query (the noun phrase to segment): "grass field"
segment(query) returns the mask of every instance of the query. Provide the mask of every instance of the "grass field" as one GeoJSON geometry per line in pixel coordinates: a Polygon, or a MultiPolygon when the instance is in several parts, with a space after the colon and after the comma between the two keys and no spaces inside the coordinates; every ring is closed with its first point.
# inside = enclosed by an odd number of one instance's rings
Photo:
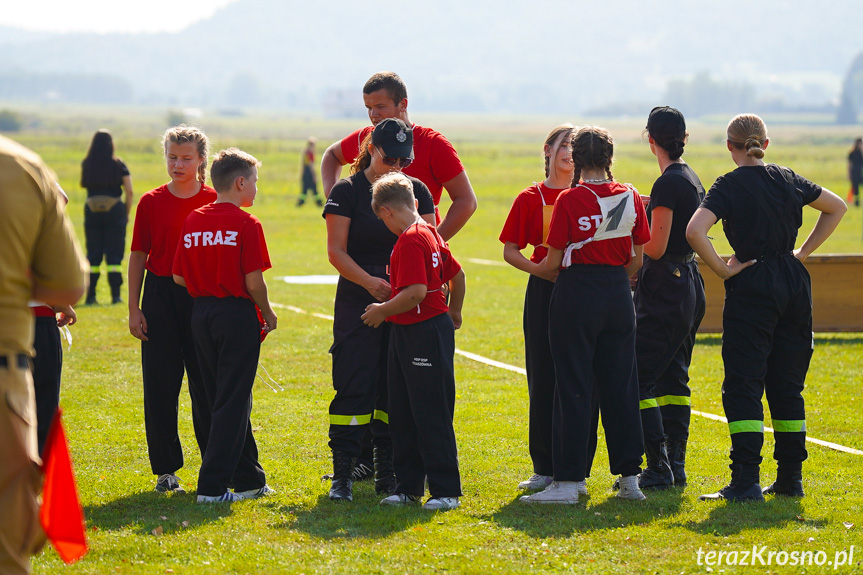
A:
{"type": "MultiPolygon", "coordinates": [[[[806,497],[800,501],[770,500],[760,506],[697,502],[697,496],[727,483],[728,429],[723,423],[693,416],[688,464],[690,486],[650,495],[645,503],[624,502],[614,499],[602,440],[589,486],[590,496],[574,507],[520,505],[516,484],[531,472],[527,448],[527,389],[523,376],[456,356],[457,398],[455,421],[465,495],[460,509],[446,514],[378,508],[372,485],[357,484],[353,504],[330,503],[320,476],[331,468],[327,446],[327,406],[333,394],[330,377],[331,322],[309,314],[332,314],[333,286],[297,286],[278,280],[280,276],[334,273],[326,258],[324,225],[317,208],[294,206],[299,180],[299,155],[305,137],[314,133],[323,145],[349,130],[351,123],[247,118],[201,121],[218,148],[236,144],[263,160],[255,213],[263,220],[274,268],[266,274],[272,301],[310,312],[276,309],[281,322],[262,347],[262,363],[285,391],[256,383],[252,418],[264,468],[275,496],[226,506],[196,506],[193,494],[166,497],[153,492],[144,436],[139,344],[128,334],[126,305],[80,307],[73,348],[65,353],[62,401],[92,550],[80,563],[65,568],[51,549],[32,560],[35,573],[525,573],[631,573],[747,572],[747,568],[698,564],[699,551],[743,551],[766,545],[765,563],[769,552],[823,552],[824,566],[795,567],[757,564],[756,572],[825,572],[855,545],[854,567],[840,566],[839,572],[857,572],[863,564],[862,495],[863,458],[809,444],[809,458],[804,466],[806,497]]],[[[502,262],[498,233],[515,194],[541,176],[540,142],[557,119],[485,121],[443,118],[429,124],[452,136],[480,199],[477,214],[450,245],[468,274],[468,293],[457,348],[523,367],[521,312],[526,276],[507,266],[477,264],[472,259],[502,262]]],[[[94,128],[107,127],[115,131],[118,153],[130,167],[137,196],[167,180],[158,146],[159,118],[130,117],[89,111],[71,124],[47,117],[42,128],[15,137],[38,152],[54,167],[71,199],[69,210],[83,241],[83,192],[78,185],[79,167],[94,128]]],[[[862,450],[860,393],[863,338],[858,334],[818,335],[807,387],[807,427],[811,436],[862,450]]],[[[852,133],[837,128],[789,127],[773,129],[768,159],[791,167],[845,197],[845,158],[852,133]]],[[[608,124],[619,140],[614,175],[648,193],[658,170],[635,121],[608,124]]],[[[720,338],[699,336],[692,367],[693,409],[722,415],[720,338]]],[[[690,125],[693,136],[685,157],[707,185],[733,167],[722,143],[722,124],[690,125]]],[[[188,396],[184,391],[180,406],[181,435],[188,460],[178,475],[192,493],[201,459],[194,444],[188,396]]],[[[852,209],[821,253],[861,252],[861,209],[852,209]]],[[[772,435],[766,435],[762,483],[773,480],[772,435]]],[[[721,254],[729,252],[718,227],[714,231],[721,254]]],[[[98,299],[108,301],[108,288],[103,278],[98,299]]],[[[814,214],[808,214],[801,235],[811,229],[814,214]]]]}

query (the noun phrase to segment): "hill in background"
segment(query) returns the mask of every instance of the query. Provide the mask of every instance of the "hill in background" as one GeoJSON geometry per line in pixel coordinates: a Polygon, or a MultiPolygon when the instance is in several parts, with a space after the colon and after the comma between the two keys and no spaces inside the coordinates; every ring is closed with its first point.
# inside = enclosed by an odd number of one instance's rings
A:
{"type": "Polygon", "coordinates": [[[229,108],[266,107],[339,115],[361,113],[359,89],[372,72],[387,69],[397,71],[407,81],[412,108],[438,112],[518,113],[524,111],[576,114],[595,109],[623,113],[632,107],[662,100],[700,113],[725,112],[717,106],[743,103],[816,110],[830,109],[838,103],[843,75],[862,46],[863,15],[858,0],[839,0],[822,5],[777,0],[706,2],[614,0],[603,3],[544,0],[504,3],[482,0],[441,0],[431,3],[371,4],[336,0],[324,4],[295,0],[240,0],[177,34],[36,34],[0,28],[0,100],[50,100],[229,108]]]}

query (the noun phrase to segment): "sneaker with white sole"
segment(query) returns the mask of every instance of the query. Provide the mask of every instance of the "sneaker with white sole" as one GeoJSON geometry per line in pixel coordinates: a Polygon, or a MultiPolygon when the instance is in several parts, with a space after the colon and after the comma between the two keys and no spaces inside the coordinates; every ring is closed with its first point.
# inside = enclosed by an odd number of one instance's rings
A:
{"type": "Polygon", "coordinates": [[[197,503],[232,503],[244,499],[239,495],[230,491],[226,491],[225,493],[219,496],[215,496],[197,495],[197,503]]]}
{"type": "Polygon", "coordinates": [[[265,485],[259,489],[255,489],[239,492],[233,492],[241,499],[255,499],[271,494],[275,493],[275,491],[267,485],[265,485]]]}
{"type": "Polygon", "coordinates": [[[525,503],[564,504],[576,504],[578,501],[578,482],[570,481],[554,481],[544,490],[530,495],[522,496],[519,500],[525,503]]]}
{"type": "Polygon", "coordinates": [[[637,501],[646,499],[646,497],[639,488],[637,475],[633,475],[629,476],[622,476],[619,480],[619,490],[616,495],[616,497],[624,499],[637,501]]]}
{"type": "Polygon", "coordinates": [[[419,504],[419,497],[413,495],[401,493],[396,493],[389,496],[380,501],[379,505],[390,506],[406,506],[419,504]]]}
{"type": "Polygon", "coordinates": [[[184,493],[186,492],[180,485],[177,476],[172,473],[164,474],[159,476],[154,490],[158,492],[167,493],[165,492],[184,493]]]}
{"type": "Polygon", "coordinates": [[[534,473],[530,478],[519,483],[517,487],[521,490],[528,490],[537,491],[545,489],[553,482],[553,478],[551,476],[538,474],[534,473]]]}
{"type": "Polygon", "coordinates": [[[422,508],[428,510],[435,510],[446,511],[455,509],[461,505],[458,497],[431,497],[423,504],[422,508]]]}

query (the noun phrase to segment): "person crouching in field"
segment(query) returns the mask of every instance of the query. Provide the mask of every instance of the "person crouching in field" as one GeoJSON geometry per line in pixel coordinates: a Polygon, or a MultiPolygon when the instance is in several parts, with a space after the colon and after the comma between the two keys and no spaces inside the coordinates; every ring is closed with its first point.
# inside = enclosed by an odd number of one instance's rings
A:
{"type": "Polygon", "coordinates": [[[390,431],[394,449],[395,493],[380,502],[384,505],[407,505],[417,503],[424,491],[424,481],[427,476],[431,496],[422,507],[433,510],[450,510],[459,506],[461,484],[453,422],[455,397],[454,358],[454,330],[462,326],[461,312],[465,294],[465,275],[442,238],[419,214],[411,180],[401,174],[395,173],[380,178],[373,186],[372,207],[375,213],[398,238],[390,259],[390,278],[392,297],[386,303],[370,303],[362,317],[364,324],[377,328],[386,320],[392,323],[388,361],[388,407],[390,431]],[[446,284],[450,288],[450,301],[448,307],[442,288],[446,284]]]}
{"type": "Polygon", "coordinates": [[[265,332],[277,329],[277,318],[268,300],[267,288],[262,273],[271,266],[260,220],[239,208],[252,206],[257,192],[257,159],[235,147],[219,152],[213,163],[210,175],[219,198],[213,203],[195,210],[186,219],[174,259],[173,278],[176,283],[186,287],[193,298],[192,331],[209,412],[212,422],[198,480],[197,499],[198,503],[229,502],[263,496],[272,491],[266,484],[251,426],[252,390],[260,354],[261,328],[255,307],[260,307],[265,332]]]}
{"type": "Polygon", "coordinates": [[[554,285],[549,308],[549,337],[557,378],[553,418],[553,459],[554,481],[543,491],[520,498],[527,503],[575,504],[578,500],[578,487],[585,477],[592,398],[598,394],[602,422],[605,430],[611,473],[620,476],[618,497],[634,500],[646,499],[636,483],[643,452],[635,353],[635,315],[628,280],[642,265],[642,245],[651,238],[643,204],[635,188],[614,181],[612,174],[613,140],[606,130],[596,127],[583,127],[572,138],[572,156],[575,169],[572,188],[561,193],[556,201],[547,239],[549,249],[546,264],[550,270],[562,268],[554,285]]]}

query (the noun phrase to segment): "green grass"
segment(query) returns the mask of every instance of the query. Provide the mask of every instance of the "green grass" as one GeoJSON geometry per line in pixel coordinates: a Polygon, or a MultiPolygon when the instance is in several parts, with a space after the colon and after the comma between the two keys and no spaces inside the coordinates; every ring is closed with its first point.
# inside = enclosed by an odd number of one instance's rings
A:
{"type": "MultiPolygon", "coordinates": [[[[573,508],[521,506],[515,484],[531,472],[527,448],[527,391],[523,376],[456,357],[457,395],[455,422],[465,495],[461,509],[441,515],[414,509],[380,509],[371,484],[357,484],[353,504],[332,504],[320,476],[330,469],[327,445],[327,406],[333,395],[330,377],[331,322],[279,308],[280,326],[264,343],[261,361],[286,391],[277,393],[257,382],[252,418],[264,468],[275,496],[224,506],[196,506],[193,494],[166,497],[153,492],[144,436],[139,347],[128,331],[125,305],[80,307],[73,348],[66,352],[61,400],[87,522],[91,552],[78,564],[65,568],[51,549],[32,560],[35,573],[488,573],[492,572],[653,573],[706,572],[695,563],[698,550],[743,550],[764,544],[771,550],[837,552],[856,544],[857,571],[863,558],[861,526],[863,458],[811,445],[804,468],[807,496],[799,501],[775,499],[758,506],[697,502],[697,496],[727,483],[728,430],[725,424],[693,416],[688,464],[690,486],[652,495],[643,504],[615,500],[602,439],[589,485],[590,495],[573,508]]],[[[486,125],[472,130],[441,119],[441,132],[449,126],[480,200],[479,212],[451,244],[456,257],[463,261],[469,279],[463,329],[457,333],[457,347],[510,364],[524,365],[521,311],[526,276],[511,268],[468,263],[468,257],[501,261],[500,228],[515,194],[540,176],[539,141],[556,121],[486,125]]],[[[238,145],[262,159],[259,200],[252,210],[263,221],[275,269],[266,274],[272,301],[321,314],[332,314],[333,286],[297,286],[278,281],[278,276],[334,273],[326,258],[324,224],[316,207],[294,208],[299,179],[299,155],[305,135],[347,129],[344,125],[290,123],[287,127],[250,119],[204,125],[219,147],[238,145]]],[[[862,338],[854,334],[819,336],[807,384],[807,428],[814,437],[863,450],[860,395],[862,338]]],[[[844,195],[844,133],[796,126],[774,131],[769,157],[844,195]]],[[[82,236],[83,193],[76,182],[94,121],[87,115],[66,133],[53,124],[17,138],[38,151],[54,167],[71,198],[69,212],[82,236]]],[[[135,118],[117,140],[118,152],[130,166],[137,195],[167,180],[158,145],[158,121],[135,118]]],[[[695,349],[692,369],[693,409],[722,415],[720,338],[703,335],[695,349]]],[[[635,124],[612,126],[619,139],[614,175],[647,193],[658,169],[635,124]]],[[[707,185],[733,166],[720,141],[722,127],[703,125],[685,155],[707,185]]],[[[180,406],[181,436],[188,460],[179,475],[186,488],[193,492],[200,460],[193,437],[188,396],[184,388],[180,406]]],[[[853,208],[821,253],[861,251],[861,211],[853,208]]],[[[766,436],[762,482],[773,481],[772,436],[766,436]]],[[[109,301],[104,279],[99,286],[99,301],[109,301]]],[[[790,572],[792,568],[770,566],[758,572],[790,572]]],[[[805,235],[814,220],[809,214],[801,234],[805,235]]],[[[713,566],[713,572],[747,570],[713,566]]],[[[716,239],[721,253],[728,251],[723,239],[716,239]]]]}

